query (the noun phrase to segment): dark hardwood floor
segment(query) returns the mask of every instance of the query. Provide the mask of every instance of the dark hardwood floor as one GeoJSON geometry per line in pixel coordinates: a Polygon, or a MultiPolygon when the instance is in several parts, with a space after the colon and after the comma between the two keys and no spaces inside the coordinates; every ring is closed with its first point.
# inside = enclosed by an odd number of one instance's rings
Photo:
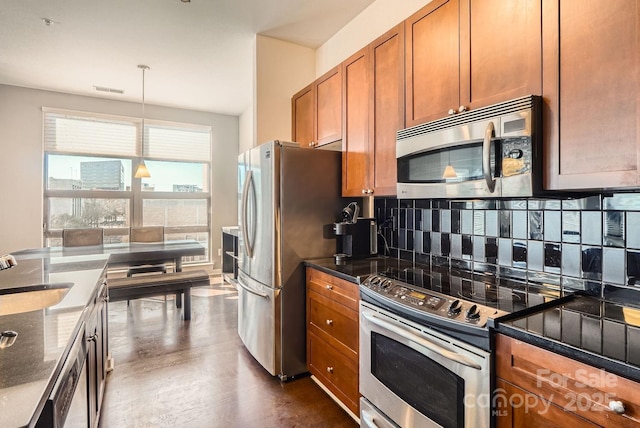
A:
{"type": "Polygon", "coordinates": [[[252,357],[244,347],[237,334],[237,294],[231,285],[212,282],[210,287],[194,289],[192,300],[192,321],[183,322],[172,300],[164,302],[162,298],[134,300],[128,308],[126,302],[109,303],[110,350],[115,361],[115,368],[108,376],[100,424],[102,428],[140,427],[357,427],[356,423],[307,376],[284,383],[269,375],[252,357]]]}

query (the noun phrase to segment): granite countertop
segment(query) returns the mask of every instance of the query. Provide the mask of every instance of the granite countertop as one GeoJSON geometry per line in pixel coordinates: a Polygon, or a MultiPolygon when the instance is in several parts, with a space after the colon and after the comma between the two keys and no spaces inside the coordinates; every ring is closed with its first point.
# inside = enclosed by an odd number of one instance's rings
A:
{"type": "MultiPolygon", "coordinates": [[[[33,425],[53,387],[61,369],[72,342],[85,320],[86,310],[99,290],[98,286],[107,264],[108,254],[73,256],[66,257],[59,253],[43,251],[31,250],[28,257],[22,257],[16,252],[17,266],[0,271],[0,302],[9,289],[27,290],[37,288],[69,288],[63,298],[56,304],[47,308],[12,314],[0,315],[0,331],[16,331],[18,335],[13,345],[0,350],[0,427],[19,427],[33,425]]],[[[4,309],[1,313],[10,312],[4,309]]]]}
{"type": "Polygon", "coordinates": [[[347,281],[359,284],[372,274],[392,268],[400,269],[413,266],[413,263],[389,257],[381,256],[357,259],[348,259],[338,264],[334,257],[305,260],[304,262],[306,266],[312,267],[324,272],[338,277],[347,281]]]}
{"type": "Polygon", "coordinates": [[[493,326],[495,331],[621,376],[640,382],[640,291],[626,289],[617,289],[605,294],[605,298],[578,294],[574,294],[570,300],[557,306],[525,315],[516,313],[495,322],[493,326]]]}

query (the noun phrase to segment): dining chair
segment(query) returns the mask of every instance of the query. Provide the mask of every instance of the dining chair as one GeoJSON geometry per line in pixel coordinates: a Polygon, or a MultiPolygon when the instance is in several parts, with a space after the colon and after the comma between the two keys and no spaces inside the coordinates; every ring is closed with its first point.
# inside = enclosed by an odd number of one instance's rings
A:
{"type": "MultiPolygon", "coordinates": [[[[145,243],[164,242],[164,226],[144,226],[142,227],[131,227],[129,239],[130,243],[145,243]]],[[[128,277],[137,274],[158,272],[165,273],[167,272],[167,267],[164,261],[148,261],[138,266],[130,267],[127,272],[128,277]]]]}
{"type": "Polygon", "coordinates": [[[81,228],[79,229],[63,229],[62,234],[62,246],[65,247],[92,246],[103,244],[103,228],[81,228]]]}

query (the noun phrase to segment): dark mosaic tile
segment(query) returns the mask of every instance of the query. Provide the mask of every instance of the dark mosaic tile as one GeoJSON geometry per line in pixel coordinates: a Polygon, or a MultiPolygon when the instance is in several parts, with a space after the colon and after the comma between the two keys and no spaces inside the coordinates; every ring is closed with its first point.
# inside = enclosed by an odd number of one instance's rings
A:
{"type": "Polygon", "coordinates": [[[407,227],[407,210],[405,209],[400,209],[399,212],[399,216],[398,225],[400,229],[406,229],[407,227]]]}
{"type": "Polygon", "coordinates": [[[415,219],[414,209],[407,209],[406,216],[406,228],[412,230],[416,229],[415,228],[415,223],[414,219],[415,219]]]}
{"type": "Polygon", "coordinates": [[[424,212],[420,209],[415,209],[414,212],[414,218],[415,216],[414,222],[415,222],[414,226],[414,230],[423,230],[422,227],[422,212],[424,212]]]}
{"type": "Polygon", "coordinates": [[[535,240],[543,240],[543,220],[542,211],[529,211],[529,238],[535,240]]]}
{"type": "Polygon", "coordinates": [[[451,262],[451,267],[455,269],[465,270],[469,271],[473,270],[473,263],[470,261],[466,260],[462,260],[452,259],[451,262]]]}
{"type": "Polygon", "coordinates": [[[461,215],[460,210],[456,209],[453,209],[449,212],[451,212],[451,228],[450,232],[453,233],[457,233],[457,234],[461,233],[461,215]]]}
{"type": "Polygon", "coordinates": [[[422,241],[422,253],[423,253],[427,254],[431,252],[431,243],[430,232],[423,232],[422,241]]]}
{"type": "Polygon", "coordinates": [[[431,201],[427,199],[421,199],[419,200],[415,200],[414,202],[415,208],[426,209],[432,208],[431,207],[431,201]]]}
{"type": "Polygon", "coordinates": [[[493,264],[497,263],[498,251],[498,242],[497,238],[486,238],[485,247],[485,261],[488,263],[493,263],[493,264]]]}
{"type": "Polygon", "coordinates": [[[416,253],[415,256],[415,262],[418,263],[426,265],[429,265],[430,260],[430,256],[428,254],[424,254],[416,253]]]}
{"type": "Polygon", "coordinates": [[[398,230],[398,239],[397,248],[403,250],[407,250],[407,242],[406,238],[407,234],[407,230],[402,228],[398,230]]]}
{"type": "Polygon", "coordinates": [[[465,256],[473,256],[473,242],[472,235],[462,235],[462,249],[463,259],[464,257],[465,256]]]}
{"type": "Polygon", "coordinates": [[[625,361],[626,357],[626,347],[619,345],[625,343],[626,343],[626,332],[625,325],[623,324],[607,320],[604,320],[602,325],[603,333],[602,335],[603,339],[603,355],[620,360],[625,361]]]}
{"type": "Polygon", "coordinates": [[[451,247],[450,234],[448,233],[442,233],[441,238],[441,254],[444,256],[449,256],[451,251],[451,247]]]}
{"type": "Polygon", "coordinates": [[[626,272],[627,279],[626,283],[629,285],[640,285],[640,252],[632,251],[626,251],[626,267],[627,265],[626,272]]]}
{"type": "Polygon", "coordinates": [[[624,212],[618,211],[605,211],[603,214],[603,224],[604,228],[603,233],[603,245],[613,247],[624,247],[625,243],[624,217],[624,212]]]}
{"type": "Polygon", "coordinates": [[[543,230],[544,240],[547,241],[560,242],[562,238],[562,230],[561,211],[553,211],[545,210],[543,216],[544,218],[543,223],[544,227],[543,230]]]}
{"type": "Polygon", "coordinates": [[[594,280],[602,280],[602,247],[588,247],[582,246],[582,253],[581,265],[582,269],[582,277],[594,280]]]}
{"type": "Polygon", "coordinates": [[[544,246],[544,271],[552,273],[560,273],[561,264],[562,260],[562,254],[560,244],[545,243],[544,246]]]}
{"type": "Polygon", "coordinates": [[[591,245],[602,245],[602,214],[598,211],[585,211],[581,213],[581,240],[582,244],[591,245]]]}
{"type": "Polygon", "coordinates": [[[399,257],[401,260],[405,260],[411,262],[415,261],[414,260],[414,254],[413,252],[400,250],[399,253],[399,257]]]}
{"type": "Polygon", "coordinates": [[[520,241],[514,240],[512,249],[513,265],[515,267],[522,268],[526,268],[527,266],[528,255],[527,250],[527,241],[520,241]]]}
{"type": "Polygon", "coordinates": [[[431,212],[431,230],[435,232],[439,232],[440,230],[440,210],[434,208],[431,212]]]}
{"type": "Polygon", "coordinates": [[[499,213],[499,236],[503,238],[511,238],[511,217],[512,211],[508,210],[500,210],[499,213]]]}
{"type": "Polygon", "coordinates": [[[573,211],[567,211],[562,213],[562,241],[570,243],[580,243],[580,213],[573,211]]]}
{"type": "Polygon", "coordinates": [[[399,207],[402,208],[413,208],[414,204],[414,201],[410,199],[399,199],[399,207]]]}
{"type": "Polygon", "coordinates": [[[440,200],[433,200],[432,202],[432,206],[433,208],[444,209],[448,209],[450,208],[450,204],[448,200],[438,199],[440,200]]]}
{"type": "Polygon", "coordinates": [[[451,204],[451,208],[460,210],[467,209],[473,209],[473,202],[471,201],[452,201],[451,204]]]}

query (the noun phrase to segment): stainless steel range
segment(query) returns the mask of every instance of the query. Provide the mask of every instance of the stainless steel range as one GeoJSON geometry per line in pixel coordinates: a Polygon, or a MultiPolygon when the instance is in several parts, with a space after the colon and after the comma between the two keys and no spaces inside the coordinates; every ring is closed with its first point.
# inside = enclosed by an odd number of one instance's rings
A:
{"type": "Polygon", "coordinates": [[[452,270],[447,268],[430,268],[414,265],[404,268],[392,268],[369,277],[360,287],[360,391],[363,396],[361,404],[361,422],[363,426],[440,427],[489,427],[491,423],[491,361],[490,334],[486,320],[555,300],[559,294],[545,287],[511,279],[503,279],[491,274],[452,270]]]}

